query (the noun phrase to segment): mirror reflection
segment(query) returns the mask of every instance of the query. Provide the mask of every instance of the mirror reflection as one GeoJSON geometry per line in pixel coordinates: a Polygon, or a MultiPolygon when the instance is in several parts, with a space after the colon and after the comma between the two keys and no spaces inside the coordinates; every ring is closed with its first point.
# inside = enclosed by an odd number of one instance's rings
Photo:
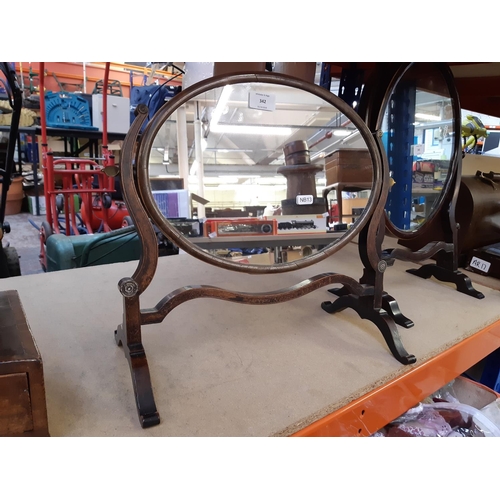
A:
{"type": "Polygon", "coordinates": [[[207,251],[245,263],[267,265],[300,259],[347,235],[367,205],[372,187],[373,168],[365,142],[360,133],[338,109],[312,93],[278,84],[252,82],[221,86],[197,96],[176,110],[168,117],[156,136],[149,157],[149,174],[151,190],[161,212],[182,234],[207,251]]]}
{"type": "Polygon", "coordinates": [[[386,205],[386,214],[391,223],[398,229],[404,231],[415,231],[427,220],[438,206],[443,192],[451,172],[451,165],[456,139],[453,124],[454,114],[453,103],[444,77],[432,63],[414,63],[406,72],[395,88],[385,110],[382,128],[384,146],[388,157],[390,174],[393,182],[386,205]]]}

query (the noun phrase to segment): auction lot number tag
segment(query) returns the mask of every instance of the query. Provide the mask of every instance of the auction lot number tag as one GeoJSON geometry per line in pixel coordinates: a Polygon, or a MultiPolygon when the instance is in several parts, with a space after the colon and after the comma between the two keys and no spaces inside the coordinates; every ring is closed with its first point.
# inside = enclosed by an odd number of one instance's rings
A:
{"type": "Polygon", "coordinates": [[[311,195],[298,195],[296,198],[296,204],[299,205],[309,205],[313,204],[313,196],[311,195]]]}
{"type": "Polygon", "coordinates": [[[258,92],[249,92],[249,108],[270,111],[274,111],[276,106],[275,101],[275,95],[262,93],[258,92]]]}
{"type": "Polygon", "coordinates": [[[470,262],[469,266],[473,268],[475,268],[481,271],[486,273],[488,272],[491,265],[492,264],[488,262],[483,260],[476,257],[473,257],[470,262]]]}

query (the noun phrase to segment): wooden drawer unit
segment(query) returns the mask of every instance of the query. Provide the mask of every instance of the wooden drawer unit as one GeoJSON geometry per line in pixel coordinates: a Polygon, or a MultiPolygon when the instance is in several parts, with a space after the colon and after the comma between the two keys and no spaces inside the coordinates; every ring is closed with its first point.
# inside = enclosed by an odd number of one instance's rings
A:
{"type": "Polygon", "coordinates": [[[11,290],[0,292],[0,436],[49,436],[48,427],[42,360],[28,324],[17,291],[11,290]]]}
{"type": "Polygon", "coordinates": [[[333,152],[331,157],[327,159],[325,166],[326,185],[339,183],[356,185],[358,183],[372,183],[373,169],[369,151],[365,149],[341,149],[333,152]]]}

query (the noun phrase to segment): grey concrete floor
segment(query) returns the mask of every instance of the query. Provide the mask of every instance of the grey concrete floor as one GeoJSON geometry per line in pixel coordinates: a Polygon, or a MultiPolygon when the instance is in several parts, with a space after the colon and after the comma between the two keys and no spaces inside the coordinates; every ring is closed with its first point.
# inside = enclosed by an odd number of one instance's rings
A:
{"type": "Polygon", "coordinates": [[[29,222],[32,221],[38,228],[46,218],[44,215],[40,216],[36,216],[29,213],[20,213],[18,214],[5,216],[5,221],[9,223],[11,227],[10,233],[4,235],[3,242],[4,247],[8,245],[15,247],[20,257],[21,275],[26,275],[43,273],[39,260],[40,244],[38,230],[29,222]]]}

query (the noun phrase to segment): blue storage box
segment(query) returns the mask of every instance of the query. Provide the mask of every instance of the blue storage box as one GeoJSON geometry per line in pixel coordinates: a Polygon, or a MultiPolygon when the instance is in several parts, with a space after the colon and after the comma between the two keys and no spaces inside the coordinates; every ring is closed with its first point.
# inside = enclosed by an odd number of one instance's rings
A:
{"type": "Polygon", "coordinates": [[[92,126],[92,120],[89,106],[87,100],[81,97],[77,94],[69,93],[60,93],[48,92],[45,95],[46,121],[48,127],[59,128],[78,129],[93,130],[97,132],[98,128],[92,126]]]}

